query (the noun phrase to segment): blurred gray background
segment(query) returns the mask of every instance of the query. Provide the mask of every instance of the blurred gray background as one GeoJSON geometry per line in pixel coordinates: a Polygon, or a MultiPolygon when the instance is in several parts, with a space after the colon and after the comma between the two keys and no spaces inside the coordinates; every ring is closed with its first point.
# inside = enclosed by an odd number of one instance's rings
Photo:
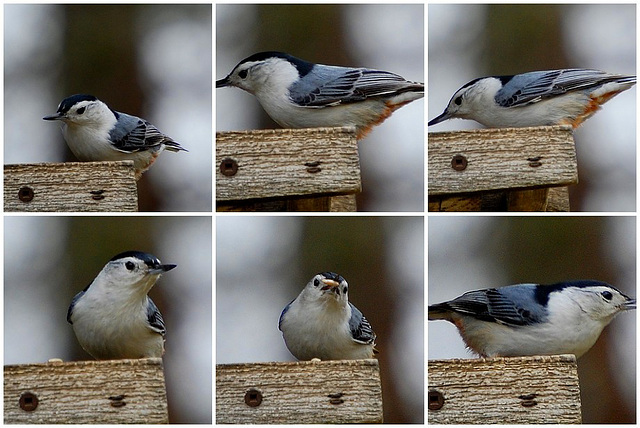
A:
{"type": "MultiPolygon", "coordinates": [[[[434,304],[453,299],[467,291],[524,283],[539,283],[546,284],[575,279],[595,279],[608,282],[630,297],[637,297],[636,280],[636,217],[452,217],[432,217],[428,218],[428,304],[434,304]]],[[[583,418],[583,423],[636,423],[636,311],[630,311],[618,315],[604,331],[594,347],[578,360],[583,418]]],[[[474,354],[466,349],[453,324],[443,321],[430,321],[428,325],[428,359],[475,358],[474,354]]]]}
{"type": "Polygon", "coordinates": [[[424,221],[422,217],[283,217],[218,216],[216,221],[216,364],[279,361],[296,361],[285,345],[277,325],[282,309],[297,296],[312,277],[318,272],[333,271],[344,276],[350,285],[349,300],[364,313],[377,335],[378,360],[380,361],[385,423],[424,423],[424,221]]]}
{"type": "MultiPolygon", "coordinates": [[[[260,5],[243,4],[239,5],[216,5],[216,80],[225,77],[238,62],[255,53],[263,51],[282,51],[311,62],[333,65],[374,68],[396,73],[409,80],[424,82],[424,6],[420,4],[356,4],[287,5],[265,4],[260,5]]],[[[363,191],[358,197],[358,211],[424,211],[424,100],[417,100],[399,109],[358,144],[362,171],[363,191]]],[[[266,114],[253,96],[236,88],[216,89],[216,131],[279,128],[266,114]]]]}
{"type": "Polygon", "coordinates": [[[43,116],[55,113],[61,100],[75,93],[93,94],[115,110],[145,118],[184,147],[190,152],[164,153],[138,183],[140,211],[211,211],[212,205],[212,5],[70,5],[6,4],[4,11],[4,164],[77,161],[67,147],[60,130],[60,124],[42,120],[43,116]]]}
{"type": "MultiPolygon", "coordinates": [[[[636,4],[630,4],[520,4],[516,5],[498,4],[433,4],[428,6],[429,119],[436,117],[444,110],[455,91],[474,78],[490,75],[512,75],[529,71],[565,68],[593,68],[612,73],[636,74],[636,4]]],[[[603,108],[576,130],[575,137],[579,170],[579,184],[570,187],[572,211],[636,211],[636,86],[607,102],[603,108]]],[[[474,121],[455,119],[428,128],[430,132],[479,128],[483,127],[474,121]]]]}
{"type": "Polygon", "coordinates": [[[93,360],[91,356],[81,349],[66,318],[67,310],[73,296],[91,283],[110,258],[123,251],[138,250],[151,253],[167,264],[177,264],[177,268],[163,275],[149,294],[163,314],[167,330],[164,361],[170,421],[177,423],[212,423],[212,217],[64,217],[22,216],[4,218],[4,364],[42,363],[54,357],[66,360],[93,360]]]}

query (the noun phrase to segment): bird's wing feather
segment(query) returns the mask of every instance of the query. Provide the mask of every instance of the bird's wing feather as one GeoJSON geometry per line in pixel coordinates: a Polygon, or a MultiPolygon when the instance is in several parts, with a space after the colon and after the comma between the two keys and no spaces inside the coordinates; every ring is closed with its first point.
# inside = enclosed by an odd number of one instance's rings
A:
{"type": "Polygon", "coordinates": [[[351,317],[349,321],[349,325],[351,332],[354,341],[364,344],[370,344],[374,343],[376,336],[372,329],[372,327],[362,313],[353,305],[349,303],[351,310],[351,317]]]}
{"type": "Polygon", "coordinates": [[[281,325],[284,317],[286,313],[289,309],[291,305],[295,300],[294,298],[285,308],[284,308],[280,316],[278,323],[278,329],[281,330],[281,325]]]}
{"type": "Polygon", "coordinates": [[[614,75],[596,70],[586,69],[565,69],[533,72],[511,77],[496,94],[495,99],[498,104],[503,107],[512,107],[540,101],[545,98],[555,96],[572,91],[598,86],[607,82],[624,80],[629,78],[629,76],[614,75]]]}
{"type": "Polygon", "coordinates": [[[176,151],[185,150],[176,142],[169,137],[160,132],[157,128],[145,120],[137,117],[122,113],[117,113],[118,121],[117,125],[110,131],[110,137],[115,148],[121,151],[130,153],[147,150],[158,146],[163,143],[168,150],[176,151]]]}
{"type": "Polygon", "coordinates": [[[361,101],[371,97],[401,93],[407,91],[422,91],[424,85],[408,81],[398,75],[389,72],[360,68],[348,68],[328,66],[316,66],[313,76],[307,75],[293,85],[290,90],[290,94],[292,101],[299,105],[307,107],[324,107],[346,103],[361,101]]]}
{"type": "Polygon", "coordinates": [[[438,305],[429,306],[429,311],[435,311],[445,309],[460,313],[461,314],[471,316],[481,320],[500,323],[510,325],[529,325],[540,321],[540,315],[525,309],[512,298],[504,293],[496,289],[488,289],[468,292],[451,301],[438,305]]]}
{"type": "Polygon", "coordinates": [[[85,287],[82,291],[78,293],[74,296],[70,305],[68,309],[67,317],[67,321],[71,324],[73,324],[71,318],[73,311],[74,308],[79,299],[84,295],[88,288],[89,288],[90,284],[89,285],[85,287]]]}
{"type": "Polygon", "coordinates": [[[162,316],[160,312],[157,307],[151,299],[147,297],[148,304],[147,307],[147,318],[150,328],[154,331],[161,334],[163,336],[165,336],[166,332],[164,321],[162,316]]]}

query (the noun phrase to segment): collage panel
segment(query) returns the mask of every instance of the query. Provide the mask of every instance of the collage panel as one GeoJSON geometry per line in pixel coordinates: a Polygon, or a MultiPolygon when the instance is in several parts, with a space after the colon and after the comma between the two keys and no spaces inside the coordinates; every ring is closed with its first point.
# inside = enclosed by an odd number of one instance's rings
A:
{"type": "Polygon", "coordinates": [[[488,4],[435,3],[427,5],[428,63],[428,225],[427,260],[429,423],[636,423],[636,231],[637,209],[636,90],[637,4],[488,4]],[[435,211],[546,212],[546,216],[503,217],[499,214],[447,216],[435,211]],[[595,212],[599,217],[571,216],[570,212],[595,212]],[[488,389],[480,394],[471,388],[478,380],[488,389]],[[503,410],[505,400],[518,407],[503,410]]]}
{"type": "MultiPolygon", "coordinates": [[[[636,419],[636,319],[635,300],[637,295],[636,250],[636,216],[583,217],[547,216],[525,217],[431,216],[428,220],[428,364],[459,358],[472,359],[479,365],[486,360],[477,357],[573,354],[577,357],[582,423],[633,423],[636,419]]],[[[529,389],[539,392],[542,384],[529,389]]],[[[544,402],[546,397],[539,397],[537,401],[544,402]]]]}
{"type": "MultiPolygon", "coordinates": [[[[424,423],[424,396],[414,391],[424,391],[424,217],[417,217],[225,216],[216,217],[216,361],[218,373],[231,363],[232,367],[251,363],[292,362],[299,359],[301,363],[288,365],[281,370],[294,370],[298,367],[309,367],[304,370],[312,376],[314,368],[303,365],[315,355],[325,362],[317,362],[319,372],[325,365],[350,362],[328,360],[369,358],[373,343],[381,380],[385,423],[424,423]]],[[[297,409],[299,420],[313,420],[324,414],[326,418],[342,417],[359,399],[346,391],[343,398],[346,408],[303,406],[297,409]]],[[[256,383],[266,395],[277,401],[285,391],[276,390],[286,376],[279,376],[274,382],[256,383]]],[[[311,400],[316,401],[334,388],[333,383],[319,387],[311,400]]],[[[273,415],[257,411],[233,414],[258,418],[262,415],[272,420],[273,415]]],[[[217,423],[240,423],[238,419],[225,419],[227,415],[216,412],[217,423]]],[[[339,367],[339,377],[348,376],[349,367],[339,367]]],[[[265,419],[246,419],[258,424],[265,419]]]]}
{"type": "MultiPolygon", "coordinates": [[[[35,175],[24,180],[31,189],[31,200],[18,199],[18,189],[9,193],[6,198],[18,205],[18,211],[32,211],[31,207],[53,192],[46,184],[55,179],[75,189],[74,185],[83,190],[104,165],[95,166],[96,171],[82,170],[82,180],[74,181],[78,176],[71,161],[134,161],[132,176],[122,180],[138,194],[132,210],[174,212],[212,212],[212,4],[150,4],[5,4],[4,9],[4,168],[21,166],[35,175]]],[[[109,172],[89,190],[97,194],[71,208],[59,205],[56,199],[43,208],[48,211],[124,211],[102,207],[122,189],[108,187],[119,170],[112,166],[109,172]]]]}
{"type": "MultiPolygon", "coordinates": [[[[88,217],[4,216],[4,366],[46,363],[50,367],[63,362],[70,364],[66,376],[74,373],[73,364],[108,359],[162,358],[169,421],[173,423],[212,423],[212,417],[212,270],[212,220],[211,216],[169,217],[88,217]]],[[[136,409],[143,405],[135,389],[124,394],[113,390],[112,384],[106,394],[118,402],[109,407],[107,397],[97,384],[93,386],[101,404],[95,404],[95,419],[105,406],[115,412],[111,416],[117,419],[116,407],[125,406],[136,409]]],[[[42,375],[31,380],[31,393],[40,394],[44,413],[55,399],[47,394],[52,386],[37,384],[52,380],[42,375]]],[[[144,377],[132,367],[127,384],[133,385],[144,377]]],[[[91,412],[78,412],[76,422],[94,422],[91,412]]],[[[150,415],[138,414],[139,421],[150,415]]],[[[156,398],[148,396],[148,402],[153,403],[156,398]]],[[[42,413],[30,412],[36,417],[42,413]]]]}
{"type": "MultiPolygon", "coordinates": [[[[636,4],[446,4],[428,4],[429,120],[428,125],[430,145],[439,141],[448,157],[440,166],[454,183],[443,186],[442,175],[430,177],[429,190],[440,189],[438,200],[455,188],[470,191],[481,190],[494,196],[504,188],[531,191],[552,187],[557,198],[545,197],[545,205],[525,206],[514,211],[636,212],[636,48],[636,4]],[[466,135],[468,144],[458,144],[455,153],[445,149],[454,146],[454,135],[462,139],[466,135]],[[564,126],[566,130],[535,129],[529,127],[564,126]],[[502,132],[498,128],[520,128],[502,132]],[[491,168],[495,175],[483,174],[491,168]],[[473,179],[464,180],[464,176],[474,175],[473,179]],[[453,135],[449,131],[462,131],[453,135]]],[[[488,211],[505,211],[505,204],[491,205],[492,201],[482,200],[472,210],[489,206],[488,211]]],[[[463,202],[450,203],[438,210],[465,211],[463,202]]]]}
{"type": "MultiPolygon", "coordinates": [[[[236,166],[226,173],[217,173],[218,208],[232,200],[248,198],[259,199],[287,179],[293,181],[292,190],[282,191],[274,196],[293,198],[323,193],[302,185],[316,179],[332,180],[332,174],[346,159],[333,157],[335,140],[309,137],[293,146],[289,132],[282,136],[278,133],[281,128],[355,127],[357,141],[355,171],[345,172],[344,182],[357,181],[352,187],[329,188],[328,192],[355,194],[357,211],[394,212],[424,212],[424,4],[216,4],[216,132],[225,135],[237,131],[243,134],[231,134],[229,146],[217,145],[221,157],[215,164],[225,168],[224,160],[234,161],[236,166]],[[221,191],[224,184],[243,179],[231,175],[249,174],[266,161],[262,175],[255,172],[256,180],[246,179],[232,198],[221,191]],[[274,174],[271,187],[267,182],[259,193],[247,196],[248,188],[264,174],[274,174]],[[235,147],[242,138],[249,138],[246,146],[235,147]],[[302,161],[288,164],[303,152],[302,161]],[[301,173],[297,181],[288,175],[301,173]],[[261,134],[255,130],[275,130],[261,134]],[[281,145],[272,141],[279,136],[281,145]]],[[[294,210],[290,207],[276,208],[259,205],[259,211],[294,210]]],[[[341,207],[337,211],[351,211],[347,208],[341,207]]]]}

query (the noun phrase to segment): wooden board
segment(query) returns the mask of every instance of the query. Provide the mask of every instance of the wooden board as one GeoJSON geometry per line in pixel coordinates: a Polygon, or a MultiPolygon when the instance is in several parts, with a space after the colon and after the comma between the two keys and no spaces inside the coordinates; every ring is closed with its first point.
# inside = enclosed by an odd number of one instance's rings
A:
{"type": "Polygon", "coordinates": [[[580,391],[575,355],[553,355],[524,357],[435,360],[428,361],[428,424],[581,424],[581,414],[580,391]]]}
{"type": "Polygon", "coordinates": [[[43,364],[10,365],[4,367],[4,424],[161,424],[168,423],[168,411],[162,362],[160,358],[150,359],[64,362],[54,362],[43,364]]]}
{"type": "Polygon", "coordinates": [[[361,181],[357,143],[353,128],[315,128],[311,129],[285,129],[220,132],[216,134],[216,199],[218,203],[229,201],[262,200],[271,198],[298,197],[321,195],[352,194],[361,191],[361,181]]]}
{"type": "Polygon", "coordinates": [[[539,187],[565,186],[577,183],[578,179],[576,152],[571,127],[554,126],[554,127],[485,129],[478,130],[434,133],[428,133],[428,195],[445,195],[506,189],[529,189],[539,187]]]}
{"type": "Polygon", "coordinates": [[[132,161],[120,161],[116,162],[81,162],[24,164],[4,165],[4,208],[6,212],[132,212],[138,211],[137,188],[132,161]]]}
{"type": "Polygon", "coordinates": [[[364,360],[324,361],[315,362],[234,364],[216,365],[216,422],[220,424],[294,424],[321,423],[327,424],[348,423],[382,423],[382,394],[379,368],[377,359],[364,360]]]}

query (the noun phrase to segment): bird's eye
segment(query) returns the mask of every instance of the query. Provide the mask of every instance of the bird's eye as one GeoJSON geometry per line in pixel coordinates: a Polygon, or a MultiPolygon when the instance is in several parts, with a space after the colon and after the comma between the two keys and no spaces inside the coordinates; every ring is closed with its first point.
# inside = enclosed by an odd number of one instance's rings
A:
{"type": "Polygon", "coordinates": [[[462,101],[462,97],[461,95],[459,96],[454,99],[454,103],[457,105],[461,105],[462,101]]]}
{"type": "Polygon", "coordinates": [[[84,113],[86,109],[86,107],[82,107],[77,109],[77,114],[81,114],[80,115],[84,113]]]}
{"type": "Polygon", "coordinates": [[[131,271],[135,268],[135,264],[133,262],[129,261],[125,263],[125,266],[127,270],[131,271]]]}
{"type": "Polygon", "coordinates": [[[601,294],[605,300],[610,301],[612,300],[613,296],[613,294],[609,291],[603,291],[601,294]]]}
{"type": "Polygon", "coordinates": [[[248,75],[248,71],[246,70],[241,70],[238,74],[238,75],[241,79],[245,79],[248,75]]]}
{"type": "Polygon", "coordinates": [[[345,287],[342,287],[342,291],[343,295],[346,295],[348,291],[348,287],[347,286],[343,286],[345,287]]]}
{"type": "Polygon", "coordinates": [[[320,280],[317,278],[315,278],[314,281],[314,286],[316,286],[316,287],[320,285],[320,280]]]}

